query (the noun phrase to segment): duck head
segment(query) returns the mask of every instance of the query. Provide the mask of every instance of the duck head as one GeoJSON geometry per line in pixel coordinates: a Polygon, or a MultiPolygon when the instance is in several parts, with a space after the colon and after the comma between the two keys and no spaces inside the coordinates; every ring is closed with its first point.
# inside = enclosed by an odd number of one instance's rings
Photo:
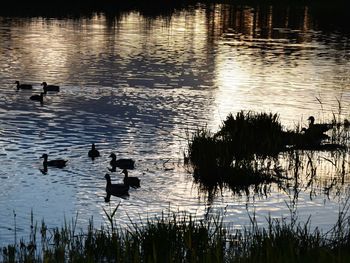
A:
{"type": "Polygon", "coordinates": [[[116,159],[116,155],[113,153],[111,153],[109,157],[113,159],[116,159]]]}
{"type": "Polygon", "coordinates": [[[109,174],[107,172],[105,175],[105,179],[108,181],[112,180],[111,179],[109,174]]]}
{"type": "Polygon", "coordinates": [[[44,160],[47,160],[48,159],[48,155],[47,154],[43,154],[40,158],[44,158],[44,160]]]}
{"type": "Polygon", "coordinates": [[[314,116],[311,116],[307,119],[311,125],[314,124],[315,119],[314,116]]]}
{"type": "Polygon", "coordinates": [[[45,87],[47,86],[47,83],[46,82],[42,82],[41,85],[45,87]]]}

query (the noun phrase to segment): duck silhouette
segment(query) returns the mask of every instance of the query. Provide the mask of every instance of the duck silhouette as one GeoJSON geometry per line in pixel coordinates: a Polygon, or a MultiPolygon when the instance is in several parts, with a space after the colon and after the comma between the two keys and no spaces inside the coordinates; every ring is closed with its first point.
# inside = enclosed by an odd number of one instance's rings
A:
{"type": "Polygon", "coordinates": [[[137,177],[130,177],[129,178],[127,169],[123,169],[122,173],[124,174],[124,178],[123,180],[124,184],[126,184],[134,188],[139,188],[140,186],[140,179],[137,177]]]}
{"type": "Polygon", "coordinates": [[[44,93],[42,92],[41,91],[40,95],[34,95],[30,96],[30,100],[36,101],[40,101],[38,102],[43,103],[43,99],[44,93]]]}
{"type": "Polygon", "coordinates": [[[45,94],[49,91],[54,91],[59,92],[60,88],[59,86],[55,85],[47,85],[47,83],[46,82],[42,82],[41,84],[43,87],[44,92],[45,94]]]}
{"type": "Polygon", "coordinates": [[[308,130],[315,133],[323,133],[331,129],[332,129],[333,125],[331,124],[314,124],[315,120],[314,116],[311,116],[308,118],[309,124],[308,130]]]}
{"type": "Polygon", "coordinates": [[[15,84],[17,84],[17,91],[21,89],[25,90],[29,90],[34,88],[33,87],[31,84],[20,84],[20,83],[19,81],[15,81],[15,84]]]}
{"type": "Polygon", "coordinates": [[[318,146],[323,142],[331,138],[326,134],[324,133],[333,128],[332,124],[315,124],[315,118],[311,115],[308,119],[309,123],[309,127],[307,128],[302,128],[301,133],[302,136],[301,139],[302,144],[310,146],[318,146]]]}
{"type": "Polygon", "coordinates": [[[110,176],[107,172],[107,174],[105,174],[106,184],[106,190],[107,196],[105,199],[106,202],[110,201],[109,200],[110,195],[113,195],[119,197],[127,196],[129,195],[128,190],[129,192],[129,185],[123,183],[113,184],[112,185],[110,176]]]}
{"type": "Polygon", "coordinates": [[[47,154],[43,154],[40,158],[43,158],[44,159],[43,164],[44,167],[51,166],[59,168],[61,168],[65,167],[67,162],[68,162],[68,160],[58,159],[56,159],[48,161],[48,156],[47,154]]]}
{"type": "Polygon", "coordinates": [[[116,167],[120,168],[121,169],[134,169],[134,167],[135,161],[132,159],[118,159],[117,161],[116,155],[113,153],[111,153],[109,157],[113,159],[110,162],[111,167],[112,165],[112,169],[116,167]]]}
{"type": "Polygon", "coordinates": [[[96,148],[94,143],[93,143],[90,150],[89,149],[88,155],[91,159],[92,158],[93,161],[95,159],[93,158],[100,157],[100,153],[99,152],[96,148]]]}

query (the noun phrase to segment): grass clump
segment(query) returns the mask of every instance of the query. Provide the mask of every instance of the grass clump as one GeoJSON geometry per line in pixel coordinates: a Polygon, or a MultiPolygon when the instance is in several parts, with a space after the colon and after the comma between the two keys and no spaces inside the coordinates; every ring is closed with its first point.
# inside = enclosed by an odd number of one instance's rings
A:
{"type": "Polygon", "coordinates": [[[236,114],[236,116],[229,114],[220,129],[215,135],[215,137],[219,137],[228,147],[232,156],[233,156],[235,160],[252,159],[253,154],[259,157],[272,156],[278,154],[285,145],[285,135],[282,129],[282,126],[279,120],[279,116],[277,114],[267,113],[261,113],[245,112],[241,111],[236,114]]]}
{"type": "Polygon", "coordinates": [[[227,185],[233,189],[245,188],[250,185],[255,185],[263,183],[280,182],[281,178],[286,179],[286,177],[281,176],[281,168],[278,161],[280,153],[291,151],[306,150],[317,151],[321,150],[332,151],[346,149],[343,145],[346,140],[344,136],[344,132],[339,132],[341,127],[346,126],[335,122],[328,124],[315,124],[311,123],[308,128],[289,130],[284,130],[280,122],[278,114],[266,113],[257,113],[240,111],[235,115],[229,114],[217,133],[212,133],[205,128],[197,130],[188,141],[188,159],[193,168],[193,174],[196,181],[208,188],[213,188],[213,186],[220,186],[227,185]],[[327,130],[332,130],[332,137],[325,134],[322,127],[327,127],[327,130]],[[328,137],[329,142],[325,143],[328,137]]]}
{"type": "Polygon", "coordinates": [[[213,185],[227,185],[232,188],[238,189],[246,187],[253,184],[267,183],[278,180],[274,175],[274,171],[278,170],[278,162],[275,160],[279,152],[285,149],[287,140],[292,133],[283,131],[278,115],[274,114],[245,112],[241,111],[234,116],[231,114],[227,117],[219,131],[213,134],[205,128],[197,131],[188,142],[188,158],[194,169],[194,177],[196,181],[208,187],[213,187],[213,185]]]}

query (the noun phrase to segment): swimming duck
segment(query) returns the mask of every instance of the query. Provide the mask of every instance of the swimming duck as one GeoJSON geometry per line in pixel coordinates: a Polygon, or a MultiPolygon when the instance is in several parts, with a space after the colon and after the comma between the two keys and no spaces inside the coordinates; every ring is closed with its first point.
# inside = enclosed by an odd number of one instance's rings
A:
{"type": "Polygon", "coordinates": [[[310,129],[302,128],[301,133],[302,137],[299,138],[301,139],[300,141],[302,145],[309,146],[318,146],[324,141],[330,139],[330,138],[328,135],[321,132],[315,131],[312,129],[310,129]]]}
{"type": "Polygon", "coordinates": [[[113,195],[119,197],[123,196],[128,195],[129,187],[129,186],[130,185],[122,183],[124,184],[118,183],[120,184],[113,184],[111,183],[111,179],[109,174],[105,174],[106,184],[106,190],[107,196],[109,195],[113,195]]]}
{"type": "Polygon", "coordinates": [[[122,173],[124,173],[124,177],[123,181],[125,185],[126,184],[134,188],[139,188],[140,186],[140,179],[137,177],[130,177],[129,178],[127,169],[123,169],[122,173]]]}
{"type": "Polygon", "coordinates": [[[113,153],[111,153],[109,157],[113,159],[110,161],[110,165],[113,167],[118,167],[122,169],[134,169],[134,165],[135,161],[131,159],[116,159],[116,155],[113,153]]]}
{"type": "Polygon", "coordinates": [[[55,85],[47,85],[47,83],[46,82],[42,82],[41,84],[43,87],[44,92],[46,95],[47,91],[54,91],[59,92],[60,88],[59,86],[55,85]]]}
{"type": "Polygon", "coordinates": [[[30,99],[34,101],[38,101],[42,103],[43,103],[43,97],[44,93],[42,92],[41,91],[40,95],[34,95],[30,96],[30,99]]]}
{"type": "Polygon", "coordinates": [[[24,90],[28,90],[33,88],[31,84],[20,84],[20,83],[19,81],[15,81],[15,84],[17,84],[17,90],[24,89],[24,90]]]}
{"type": "Polygon", "coordinates": [[[99,151],[95,148],[95,144],[93,142],[91,149],[90,151],[89,149],[88,156],[93,159],[100,156],[100,155],[99,151]]]}
{"type": "Polygon", "coordinates": [[[312,116],[311,116],[308,118],[309,124],[308,130],[313,132],[316,133],[323,133],[333,128],[332,124],[315,124],[315,118],[312,116]]]}
{"type": "Polygon", "coordinates": [[[332,124],[315,124],[315,118],[311,115],[307,120],[309,121],[309,125],[308,128],[302,128],[301,132],[301,136],[299,141],[301,145],[308,146],[319,146],[324,140],[328,140],[330,137],[326,134],[324,133],[326,132],[332,128],[332,124]]]}
{"type": "Polygon", "coordinates": [[[40,158],[44,158],[43,164],[44,168],[46,166],[53,166],[58,168],[62,168],[66,166],[66,164],[68,161],[69,160],[57,159],[48,161],[48,156],[47,154],[43,154],[40,158]]]}

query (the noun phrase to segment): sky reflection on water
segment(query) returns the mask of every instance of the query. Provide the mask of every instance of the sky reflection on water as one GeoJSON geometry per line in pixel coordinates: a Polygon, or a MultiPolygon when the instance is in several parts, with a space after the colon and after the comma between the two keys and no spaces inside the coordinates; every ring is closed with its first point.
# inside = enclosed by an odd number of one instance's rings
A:
{"type": "MultiPolygon", "coordinates": [[[[123,226],[129,222],[129,217],[136,221],[169,210],[185,210],[202,216],[211,211],[225,211],[226,221],[237,227],[250,222],[246,211],[256,211],[258,220],[264,221],[269,212],[273,217],[288,216],[287,204],[293,196],[272,186],[267,196],[234,196],[228,189],[208,203],[205,193],[201,193],[182,164],[183,153],[186,149],[186,133],[206,125],[215,132],[228,113],[246,110],[279,112],[282,123],[287,127],[292,127],[301,122],[305,126],[307,117],[312,114],[319,120],[328,120],[339,111],[337,100],[341,101],[343,117],[349,117],[349,52],[348,35],[337,32],[323,32],[307,8],[282,10],[269,7],[265,9],[228,7],[222,4],[209,7],[200,6],[194,9],[177,11],[170,17],[147,18],[136,12],[126,13],[112,21],[100,13],[90,18],[69,19],[41,18],[0,18],[0,63],[2,67],[0,81],[0,154],[2,158],[0,180],[3,190],[0,194],[0,242],[12,242],[13,236],[13,210],[16,211],[19,234],[28,232],[31,209],[39,222],[43,217],[49,226],[61,225],[65,215],[68,220],[77,213],[80,225],[84,228],[92,215],[97,226],[105,222],[103,207],[112,208],[121,200],[118,222],[123,226]],[[108,156],[112,150],[120,157],[129,157],[136,159],[136,168],[131,175],[141,177],[141,189],[131,190],[129,199],[112,198],[110,204],[104,204],[104,175],[108,170],[108,156]],[[46,151],[51,158],[62,157],[69,159],[67,167],[61,170],[51,168],[45,176],[40,172],[41,162],[39,158],[46,151]],[[40,91],[42,81],[62,86],[59,94],[49,93],[42,106],[28,100],[29,96],[40,91]],[[86,156],[92,142],[96,143],[103,156],[92,163],[86,156]],[[15,91],[14,80],[36,85],[34,91],[15,91]]],[[[333,224],[343,195],[324,196],[323,187],[319,182],[317,194],[311,198],[310,192],[304,189],[298,194],[298,208],[301,218],[307,218],[311,212],[314,216],[313,223],[325,228],[333,224]]],[[[112,181],[121,181],[123,175],[112,173],[112,181]]]]}

